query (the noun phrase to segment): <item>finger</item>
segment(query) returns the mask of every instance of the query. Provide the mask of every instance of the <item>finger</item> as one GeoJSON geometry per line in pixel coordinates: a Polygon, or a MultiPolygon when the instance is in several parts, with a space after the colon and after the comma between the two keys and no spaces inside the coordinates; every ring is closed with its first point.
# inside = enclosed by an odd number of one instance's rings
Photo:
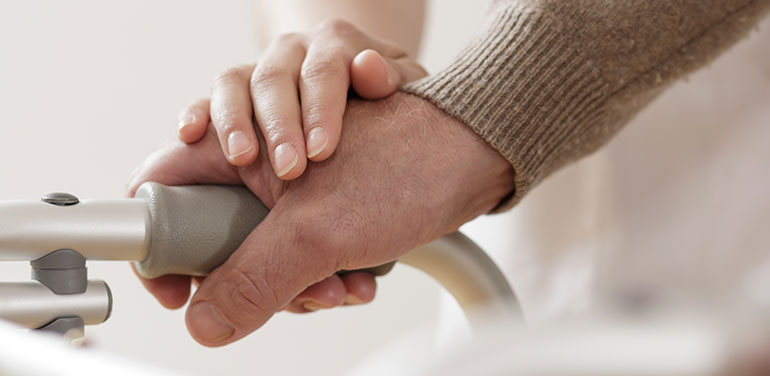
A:
{"type": "Polygon", "coordinates": [[[169,309],[177,309],[182,307],[188,300],[190,293],[190,276],[171,275],[150,279],[145,278],[140,275],[133,264],[130,264],[133,270],[143,285],[156,299],[160,304],[169,309]]]}
{"type": "Polygon", "coordinates": [[[321,33],[308,47],[307,55],[303,63],[299,81],[299,85],[302,107],[303,126],[306,135],[308,156],[312,161],[322,161],[332,155],[338,144],[342,127],[342,118],[346,107],[350,78],[350,64],[363,39],[355,28],[345,22],[329,24],[323,27],[321,33]]]}
{"type": "Polygon", "coordinates": [[[154,153],[143,162],[132,174],[127,185],[127,197],[133,197],[139,186],[145,182],[152,181],[167,185],[214,184],[228,184],[232,185],[241,183],[236,167],[230,165],[219,151],[219,143],[215,132],[208,130],[200,141],[194,144],[186,145],[180,142],[172,142],[154,153]]]}
{"type": "Polygon", "coordinates": [[[288,34],[280,37],[268,47],[252,75],[250,89],[257,122],[266,142],[269,157],[276,175],[281,179],[290,180],[298,177],[305,171],[306,163],[305,139],[301,121],[300,104],[297,92],[297,82],[300,68],[305,57],[305,49],[297,34],[288,34]]]}
{"type": "MultiPolygon", "coordinates": [[[[202,183],[223,184],[237,184],[240,180],[236,168],[228,164],[220,152],[218,141],[213,131],[206,131],[201,141],[191,145],[187,145],[177,142],[169,144],[152,155],[141,165],[134,172],[127,186],[127,197],[133,197],[141,183],[149,181],[153,181],[168,185],[182,185],[202,183]]],[[[190,277],[173,275],[151,279],[147,279],[136,273],[140,280],[147,290],[164,306],[171,309],[175,309],[184,305],[190,295],[190,277]]]]}
{"type": "Polygon", "coordinates": [[[384,57],[375,50],[368,49],[361,52],[353,59],[350,70],[351,84],[355,92],[360,96],[367,99],[379,99],[389,96],[406,83],[423,77],[428,74],[414,61],[406,57],[394,59],[384,57]]]}
{"type": "Polygon", "coordinates": [[[193,143],[199,141],[205,133],[210,120],[210,115],[209,111],[210,105],[210,101],[207,97],[198,100],[183,110],[180,114],[178,124],[178,136],[181,141],[187,143],[193,143]]]}
{"type": "Polygon", "coordinates": [[[249,79],[253,70],[254,65],[246,65],[229,69],[217,77],[212,88],[210,113],[213,125],[217,132],[222,150],[230,163],[236,166],[248,166],[256,160],[258,153],[258,148],[254,126],[252,119],[252,104],[249,92],[249,79]]]}
{"type": "Polygon", "coordinates": [[[347,293],[346,286],[342,279],[339,275],[335,274],[327,278],[308,287],[293,300],[286,309],[291,312],[298,313],[306,313],[335,307],[344,303],[347,293]]]}
{"type": "Polygon", "coordinates": [[[206,346],[221,346],[241,338],[260,327],[276,312],[290,303],[293,298],[306,288],[330,275],[338,264],[334,258],[323,256],[323,252],[314,245],[304,244],[302,239],[314,238],[298,222],[285,218],[290,215],[290,210],[282,210],[279,203],[227,261],[206,278],[192,298],[186,317],[188,330],[197,341],[206,346]],[[302,236],[294,236],[303,232],[307,233],[302,236]]]}
{"type": "Polygon", "coordinates": [[[346,296],[344,301],[346,305],[353,305],[369,303],[374,299],[377,285],[375,276],[368,272],[359,271],[347,273],[341,276],[343,282],[346,290],[346,296]]]}

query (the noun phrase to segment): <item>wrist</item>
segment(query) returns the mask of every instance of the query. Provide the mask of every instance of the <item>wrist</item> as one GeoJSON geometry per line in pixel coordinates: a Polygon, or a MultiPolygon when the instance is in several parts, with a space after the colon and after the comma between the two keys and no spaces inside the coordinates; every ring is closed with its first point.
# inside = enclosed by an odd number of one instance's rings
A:
{"type": "Polygon", "coordinates": [[[455,132],[454,137],[468,145],[468,152],[464,154],[465,162],[469,168],[461,170],[466,183],[461,189],[466,201],[465,209],[461,214],[462,224],[478,216],[495,210],[507,202],[515,192],[515,173],[511,164],[496,150],[470,128],[458,119],[448,114],[431,104],[435,111],[440,111],[445,119],[442,123],[446,131],[455,132]]]}
{"type": "Polygon", "coordinates": [[[453,229],[478,216],[494,210],[511,197],[514,191],[514,169],[508,161],[469,127],[458,119],[448,114],[425,99],[410,94],[398,93],[393,96],[406,106],[412,113],[419,115],[425,123],[429,137],[424,142],[430,146],[430,153],[439,156],[440,170],[447,170],[440,174],[442,181],[435,182],[450,190],[449,196],[453,197],[453,204],[449,214],[449,226],[453,229]]]}

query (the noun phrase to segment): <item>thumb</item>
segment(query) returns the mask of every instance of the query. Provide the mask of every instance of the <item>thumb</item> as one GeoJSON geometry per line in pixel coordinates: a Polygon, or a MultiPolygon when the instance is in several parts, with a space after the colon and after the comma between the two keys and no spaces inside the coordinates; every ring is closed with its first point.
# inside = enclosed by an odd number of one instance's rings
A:
{"type": "Polygon", "coordinates": [[[330,258],[321,256],[317,250],[302,244],[300,240],[303,229],[282,217],[280,210],[274,208],[261,224],[250,234],[241,246],[228,260],[205,279],[191,300],[186,316],[186,321],[189,332],[200,343],[207,346],[221,346],[235,341],[258,329],[276,312],[291,302],[293,298],[310,285],[334,273],[335,265],[330,258]]]}
{"type": "Polygon", "coordinates": [[[419,79],[427,75],[424,69],[412,59],[406,57],[397,59],[385,58],[374,50],[369,49],[361,52],[352,60],[350,69],[351,79],[351,84],[355,92],[360,96],[367,99],[379,99],[389,96],[405,83],[419,79]]]}

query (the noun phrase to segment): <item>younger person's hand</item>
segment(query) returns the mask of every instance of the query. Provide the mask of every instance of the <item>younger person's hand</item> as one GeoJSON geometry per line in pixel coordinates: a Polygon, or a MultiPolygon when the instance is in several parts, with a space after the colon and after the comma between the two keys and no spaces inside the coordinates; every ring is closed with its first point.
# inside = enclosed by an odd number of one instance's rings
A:
{"type": "Polygon", "coordinates": [[[399,47],[368,35],[347,22],[333,20],[322,23],[315,32],[281,35],[272,41],[256,65],[244,65],[229,69],[216,78],[210,100],[203,98],[182,111],[179,123],[179,139],[186,143],[195,143],[203,137],[210,119],[218,135],[219,142],[228,162],[236,166],[249,166],[256,160],[259,154],[254,119],[266,141],[267,153],[276,176],[284,180],[296,179],[304,172],[308,160],[323,161],[333,154],[340,138],[343,117],[350,87],[364,99],[379,99],[390,95],[405,83],[425,76],[426,72],[399,47]]]}

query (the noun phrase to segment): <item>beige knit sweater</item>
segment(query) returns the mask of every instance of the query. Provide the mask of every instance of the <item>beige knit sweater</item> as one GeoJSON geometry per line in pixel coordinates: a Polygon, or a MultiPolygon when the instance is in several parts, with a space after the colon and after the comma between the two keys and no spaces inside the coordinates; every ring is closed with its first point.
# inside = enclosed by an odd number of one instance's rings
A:
{"type": "Polygon", "coordinates": [[[435,74],[404,86],[403,91],[423,97],[468,125],[511,163],[515,172],[515,193],[505,207],[512,207],[535,185],[557,169],[594,151],[605,143],[642,108],[673,82],[709,62],[751,30],[770,8],[769,0],[499,0],[494,3],[484,29],[447,68],[435,74]]]}

